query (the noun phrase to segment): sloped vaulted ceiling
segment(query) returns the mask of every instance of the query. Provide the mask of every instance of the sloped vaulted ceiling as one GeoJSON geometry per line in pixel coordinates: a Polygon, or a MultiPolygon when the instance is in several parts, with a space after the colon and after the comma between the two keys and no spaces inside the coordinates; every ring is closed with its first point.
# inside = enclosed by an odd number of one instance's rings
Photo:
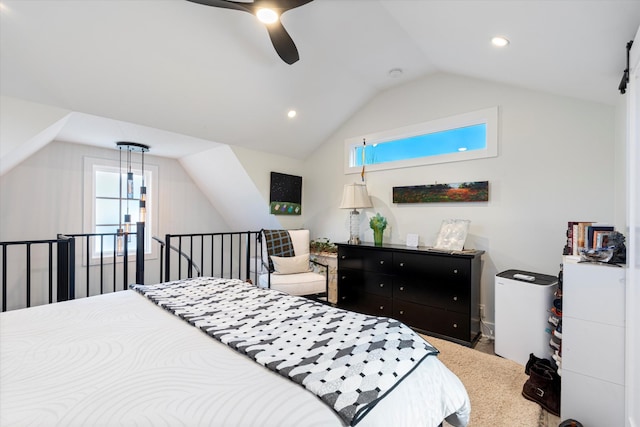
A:
{"type": "Polygon", "coordinates": [[[460,74],[612,104],[618,95],[616,89],[625,65],[625,44],[633,37],[640,22],[640,0],[485,1],[481,0],[317,0],[286,13],[281,19],[299,48],[301,60],[289,66],[276,55],[263,26],[250,14],[205,6],[181,0],[146,1],[2,0],[0,10],[0,83],[1,95],[78,114],[59,131],[58,139],[111,147],[114,140],[141,138],[154,129],[187,136],[180,150],[155,134],[154,154],[180,158],[224,143],[299,158],[307,156],[370,98],[384,89],[435,72],[460,74]],[[499,51],[488,42],[496,34],[507,35],[512,44],[499,51]],[[395,67],[404,70],[400,78],[390,78],[388,72],[395,67]],[[103,126],[87,126],[98,118],[108,119],[103,126]],[[299,115],[291,121],[285,114],[294,107],[299,115]]]}

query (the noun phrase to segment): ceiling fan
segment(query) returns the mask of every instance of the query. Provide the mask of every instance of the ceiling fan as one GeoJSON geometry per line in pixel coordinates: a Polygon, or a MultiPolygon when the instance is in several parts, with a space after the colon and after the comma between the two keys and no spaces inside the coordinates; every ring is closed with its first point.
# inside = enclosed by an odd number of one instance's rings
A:
{"type": "Polygon", "coordinates": [[[238,1],[226,0],[186,0],[191,2],[214,7],[233,9],[250,13],[258,17],[265,25],[273,45],[276,51],[282,60],[288,64],[292,64],[299,60],[299,56],[298,51],[292,39],[280,21],[280,16],[287,11],[299,7],[314,0],[255,0],[251,3],[238,1]]]}

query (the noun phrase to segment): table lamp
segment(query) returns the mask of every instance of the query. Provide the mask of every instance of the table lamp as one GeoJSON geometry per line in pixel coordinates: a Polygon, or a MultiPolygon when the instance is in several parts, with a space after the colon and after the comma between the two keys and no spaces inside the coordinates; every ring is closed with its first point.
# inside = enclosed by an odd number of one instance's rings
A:
{"type": "Polygon", "coordinates": [[[356,209],[372,207],[370,199],[367,192],[366,185],[354,183],[345,185],[340,209],[353,209],[350,213],[350,237],[348,243],[356,245],[360,244],[359,233],[359,213],[356,209]]]}

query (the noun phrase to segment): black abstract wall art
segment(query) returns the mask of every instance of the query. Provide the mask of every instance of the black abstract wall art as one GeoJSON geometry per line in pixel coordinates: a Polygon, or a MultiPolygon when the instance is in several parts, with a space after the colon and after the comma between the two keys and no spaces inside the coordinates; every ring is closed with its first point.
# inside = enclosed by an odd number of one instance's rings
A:
{"type": "Polygon", "coordinates": [[[302,177],[275,172],[271,172],[270,205],[270,213],[276,215],[301,215],[302,177]]]}

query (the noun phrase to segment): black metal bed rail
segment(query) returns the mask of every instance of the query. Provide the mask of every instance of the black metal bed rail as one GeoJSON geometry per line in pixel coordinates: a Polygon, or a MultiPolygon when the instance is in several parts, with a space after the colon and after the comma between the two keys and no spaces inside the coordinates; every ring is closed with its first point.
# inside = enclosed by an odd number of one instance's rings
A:
{"type": "Polygon", "coordinates": [[[161,279],[164,272],[163,268],[164,264],[164,250],[172,250],[176,252],[181,256],[184,257],[188,264],[188,270],[195,269],[198,277],[202,276],[202,272],[199,266],[193,262],[193,261],[186,253],[182,252],[179,248],[172,245],[166,245],[165,242],[158,237],[153,235],[153,240],[157,241],[161,245],[160,268],[160,277],[161,279]]]}
{"type": "Polygon", "coordinates": [[[16,241],[0,242],[1,258],[2,302],[2,312],[6,312],[10,301],[15,308],[31,307],[34,291],[39,294],[40,300],[45,300],[49,303],[73,299],[75,295],[74,261],[75,259],[73,238],[61,235],[56,239],[16,241]],[[40,273],[36,281],[39,286],[34,290],[32,286],[32,278],[34,272],[40,273]],[[9,266],[17,266],[25,268],[9,270],[9,266]],[[46,289],[39,284],[46,283],[46,289]],[[19,302],[24,300],[24,306],[19,302]],[[9,290],[12,295],[10,300],[9,290]],[[24,289],[20,285],[24,283],[24,289]],[[54,264],[54,253],[56,262],[54,264]],[[54,296],[54,285],[56,290],[54,296]]]}
{"type": "Polygon", "coordinates": [[[207,275],[215,277],[234,278],[251,281],[257,284],[258,259],[261,253],[258,243],[259,231],[201,233],[179,234],[166,234],[165,238],[164,263],[165,269],[164,282],[186,278],[192,278],[194,268],[198,275],[207,275]],[[180,254],[177,259],[171,258],[171,249],[180,254]],[[185,266],[186,272],[182,273],[185,266]]]}
{"type": "Polygon", "coordinates": [[[137,233],[74,233],[59,235],[57,237],[65,236],[73,239],[78,245],[78,250],[81,255],[80,267],[84,268],[84,274],[85,296],[113,291],[129,289],[129,265],[131,261],[129,251],[129,243],[132,235],[136,240],[136,252],[135,263],[136,283],[144,284],[144,223],[137,223],[137,233]],[[122,247],[120,254],[118,249],[118,237],[122,237],[122,247]],[[104,245],[108,244],[107,250],[104,245]],[[92,286],[96,282],[96,286],[92,286]]]}
{"type": "MultiPolygon", "coordinates": [[[[135,261],[136,283],[144,284],[145,265],[144,252],[144,224],[137,223],[137,233],[124,233],[122,254],[114,256],[119,235],[115,233],[76,233],[58,234],[56,239],[0,242],[0,253],[2,289],[2,311],[67,300],[115,291],[128,288],[131,257],[129,253],[129,236],[136,236],[136,257],[135,261]]],[[[167,235],[164,242],[156,237],[152,238],[161,245],[159,280],[167,281],[192,277],[194,272],[199,276],[204,274],[216,277],[237,278],[257,283],[258,272],[262,267],[262,244],[259,240],[259,231],[229,232],[167,235]],[[179,257],[171,257],[172,251],[178,253],[179,257]]]]}

